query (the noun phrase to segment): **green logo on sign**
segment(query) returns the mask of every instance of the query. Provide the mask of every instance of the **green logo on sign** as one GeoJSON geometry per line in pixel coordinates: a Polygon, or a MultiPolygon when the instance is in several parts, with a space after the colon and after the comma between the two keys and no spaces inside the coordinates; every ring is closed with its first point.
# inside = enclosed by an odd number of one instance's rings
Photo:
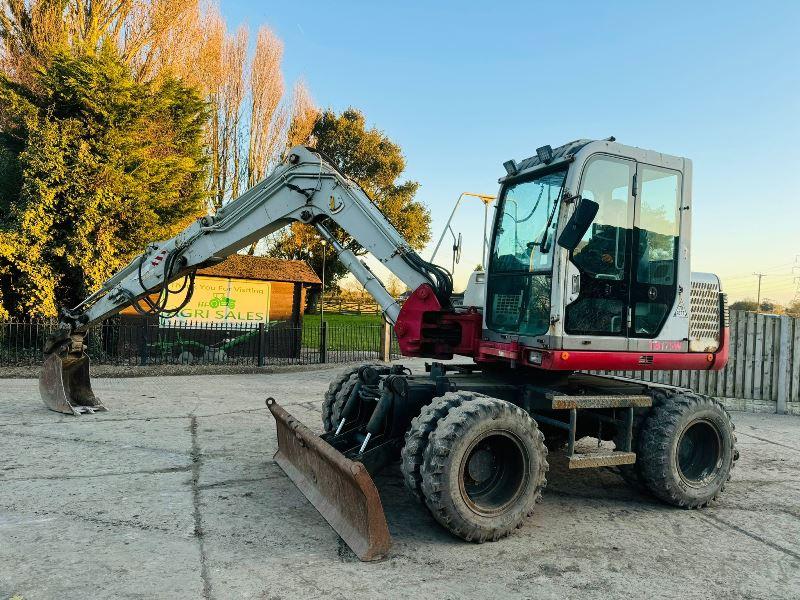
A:
{"type": "Polygon", "coordinates": [[[227,307],[230,309],[235,309],[235,300],[226,296],[222,293],[216,293],[212,298],[209,303],[210,307],[215,309],[221,307],[227,307]]]}

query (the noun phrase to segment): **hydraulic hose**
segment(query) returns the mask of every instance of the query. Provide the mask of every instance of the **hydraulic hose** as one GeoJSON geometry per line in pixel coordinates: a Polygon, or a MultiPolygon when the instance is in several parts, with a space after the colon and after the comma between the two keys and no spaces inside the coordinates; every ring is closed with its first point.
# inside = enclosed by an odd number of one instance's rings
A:
{"type": "Polygon", "coordinates": [[[169,254],[164,262],[164,272],[163,281],[157,301],[153,302],[147,294],[152,290],[147,290],[142,278],[142,268],[147,255],[143,252],[137,268],[137,274],[140,285],[145,292],[141,299],[148,308],[144,310],[139,305],[139,301],[133,301],[132,305],[138,314],[145,316],[156,315],[165,318],[171,318],[177,315],[188,303],[193,295],[196,272],[193,270],[185,276],[179,288],[175,290],[170,289],[168,280],[176,261],[180,258],[181,253],[176,249],[169,254]],[[181,292],[186,289],[186,296],[179,306],[172,309],[167,309],[170,295],[181,292]]]}

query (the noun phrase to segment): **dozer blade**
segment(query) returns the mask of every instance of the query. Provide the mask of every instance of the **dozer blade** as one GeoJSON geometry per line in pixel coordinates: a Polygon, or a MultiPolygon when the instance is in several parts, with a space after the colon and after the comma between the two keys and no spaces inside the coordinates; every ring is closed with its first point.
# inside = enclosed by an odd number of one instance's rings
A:
{"type": "Polygon", "coordinates": [[[69,353],[64,358],[56,353],[46,355],[39,380],[39,388],[41,397],[45,405],[51,410],[67,414],[77,415],[107,410],[93,393],[90,382],[89,373],[89,358],[84,354],[77,357],[69,353]]]}
{"type": "Polygon", "coordinates": [[[371,477],[362,463],[348,459],[292,416],[273,399],[269,397],[267,404],[276,421],[277,428],[278,450],[274,456],[275,460],[297,487],[362,561],[376,560],[384,557],[392,543],[378,491],[371,477]]]}

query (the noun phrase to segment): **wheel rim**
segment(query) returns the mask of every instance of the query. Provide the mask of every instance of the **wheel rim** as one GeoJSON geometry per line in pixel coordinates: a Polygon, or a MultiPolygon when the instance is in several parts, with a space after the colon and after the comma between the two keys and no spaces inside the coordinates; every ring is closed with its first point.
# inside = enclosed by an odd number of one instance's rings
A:
{"type": "Polygon", "coordinates": [[[524,445],[518,436],[506,430],[485,433],[470,445],[461,462],[459,482],[461,495],[468,507],[476,513],[483,516],[495,516],[504,512],[524,493],[529,477],[529,457],[524,445]]]}
{"type": "Polygon", "coordinates": [[[690,486],[697,487],[704,485],[717,474],[722,462],[722,446],[721,439],[718,429],[712,422],[705,420],[699,420],[691,423],[684,430],[678,440],[676,457],[677,467],[682,479],[690,486]]]}

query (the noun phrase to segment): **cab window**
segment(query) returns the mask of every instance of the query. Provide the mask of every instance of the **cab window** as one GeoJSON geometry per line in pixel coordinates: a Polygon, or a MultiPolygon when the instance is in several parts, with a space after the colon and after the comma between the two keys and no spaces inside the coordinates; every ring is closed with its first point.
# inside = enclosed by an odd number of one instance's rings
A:
{"type": "Polygon", "coordinates": [[[629,207],[630,187],[633,177],[633,163],[600,157],[590,161],[585,170],[580,195],[598,203],[600,207],[593,223],[572,255],[572,261],[580,270],[594,278],[620,281],[625,278],[627,234],[629,227],[629,207]]]}
{"type": "Polygon", "coordinates": [[[521,335],[542,335],[549,329],[552,267],[559,208],[567,169],[562,169],[510,183],[503,191],[498,205],[488,282],[487,323],[492,330],[521,335]]]}

